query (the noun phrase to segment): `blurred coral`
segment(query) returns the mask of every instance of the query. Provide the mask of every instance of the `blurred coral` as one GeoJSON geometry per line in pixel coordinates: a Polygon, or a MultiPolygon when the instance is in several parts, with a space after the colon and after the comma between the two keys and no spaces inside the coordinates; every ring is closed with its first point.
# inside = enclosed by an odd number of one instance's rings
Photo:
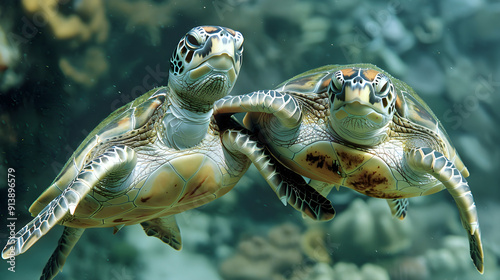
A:
{"type": "Polygon", "coordinates": [[[14,14],[11,7],[5,6],[0,8],[0,94],[4,93],[13,88],[17,87],[22,83],[25,69],[21,69],[21,58],[19,46],[11,42],[8,37],[12,35],[12,18],[14,14]]]}
{"type": "Polygon", "coordinates": [[[303,260],[303,256],[299,246],[300,238],[300,230],[294,224],[283,224],[270,230],[267,239],[259,236],[254,236],[240,242],[235,255],[223,262],[220,268],[220,273],[223,278],[229,280],[263,280],[280,279],[281,275],[286,274],[290,274],[296,267],[300,267],[303,260]]]}
{"type": "Polygon", "coordinates": [[[56,40],[73,40],[72,46],[75,47],[82,43],[93,41],[97,43],[104,43],[107,39],[109,31],[109,24],[106,16],[106,12],[104,4],[102,0],[84,0],[75,2],[73,13],[69,15],[62,13],[62,5],[67,1],[51,0],[42,1],[38,0],[22,0],[23,7],[29,15],[38,16],[42,16],[56,40]]]}
{"type": "Polygon", "coordinates": [[[303,234],[301,240],[301,245],[302,249],[307,256],[316,262],[327,263],[327,264],[331,263],[330,250],[326,243],[326,231],[318,227],[312,227],[303,234]]]}
{"type": "Polygon", "coordinates": [[[332,267],[328,266],[327,264],[321,263],[316,264],[310,271],[308,275],[302,279],[315,280],[387,280],[391,279],[388,273],[384,268],[377,265],[371,264],[365,264],[359,267],[352,263],[338,262],[332,267]]]}
{"type": "Polygon", "coordinates": [[[411,216],[402,221],[392,217],[386,202],[381,199],[369,198],[366,202],[359,198],[352,202],[349,208],[339,214],[332,222],[327,232],[331,240],[328,240],[333,244],[340,244],[339,248],[334,252],[336,256],[352,260],[358,259],[360,254],[366,255],[391,254],[397,254],[408,248],[411,244],[412,229],[411,216]]]}
{"type": "Polygon", "coordinates": [[[108,63],[104,51],[99,47],[90,47],[85,50],[83,57],[62,57],[59,61],[59,66],[61,70],[67,77],[80,84],[86,87],[90,87],[94,86],[100,77],[108,71],[108,63]]]}
{"type": "Polygon", "coordinates": [[[53,36],[52,40],[59,41],[65,50],[60,53],[59,62],[59,67],[63,73],[77,84],[90,88],[94,86],[100,78],[101,78],[107,73],[108,65],[106,54],[101,46],[107,41],[109,33],[110,27],[106,13],[106,9],[103,0],[85,0],[68,3],[66,1],[50,0],[45,1],[33,0],[23,0],[22,5],[27,14],[39,23],[38,25],[47,28],[53,36]],[[69,9],[70,13],[66,13],[69,9]]]}
{"type": "MultiPolygon", "coordinates": [[[[406,256],[396,259],[395,258],[389,268],[392,278],[390,279],[421,280],[459,279],[476,279],[478,272],[471,268],[469,255],[462,253],[467,250],[469,245],[466,237],[450,235],[445,237],[441,245],[437,248],[430,248],[422,255],[410,257],[406,256]]],[[[498,279],[499,275],[498,270],[497,258],[487,248],[485,259],[485,274],[480,278],[487,280],[498,279]]]]}
{"type": "Polygon", "coordinates": [[[176,10],[177,2],[169,1],[158,3],[146,0],[135,1],[123,0],[109,0],[107,3],[107,7],[111,13],[125,22],[125,30],[131,33],[144,30],[149,36],[150,41],[152,45],[158,45],[161,43],[160,28],[166,25],[173,23],[173,15],[176,10]]]}

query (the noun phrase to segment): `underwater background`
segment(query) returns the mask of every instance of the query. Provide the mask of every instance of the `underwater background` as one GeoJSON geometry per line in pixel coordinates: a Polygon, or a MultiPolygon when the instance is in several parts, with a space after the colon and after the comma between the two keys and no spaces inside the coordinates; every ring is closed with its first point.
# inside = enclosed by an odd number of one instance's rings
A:
{"type": "MultiPolygon", "coordinates": [[[[183,250],[178,252],[155,238],[147,237],[139,225],[126,227],[114,235],[112,228],[88,229],[73,250],[57,279],[290,280],[351,280],[500,279],[500,143],[500,2],[491,0],[394,1],[342,0],[226,0],[206,1],[194,0],[172,1],[150,0],[21,0],[0,3],[0,239],[2,246],[8,239],[7,184],[9,169],[15,171],[15,213],[17,230],[30,221],[29,206],[54,179],[66,161],[90,131],[113,111],[155,86],[166,85],[170,56],[180,38],[195,25],[220,25],[239,30],[245,36],[243,67],[232,95],[273,87],[294,75],[326,64],[373,63],[412,86],[441,120],[471,174],[468,179],[478,208],[485,253],[485,274],[480,276],[470,259],[467,239],[461,226],[455,203],[447,191],[424,197],[410,199],[409,214],[403,222],[393,218],[385,202],[342,188],[329,194],[338,215],[331,221],[319,223],[304,219],[291,207],[284,207],[253,166],[231,192],[208,205],[177,215],[183,239],[183,250]]],[[[29,250],[15,259],[15,273],[5,259],[0,262],[0,279],[37,279],[56,245],[63,228],[58,225],[29,250]]]]}

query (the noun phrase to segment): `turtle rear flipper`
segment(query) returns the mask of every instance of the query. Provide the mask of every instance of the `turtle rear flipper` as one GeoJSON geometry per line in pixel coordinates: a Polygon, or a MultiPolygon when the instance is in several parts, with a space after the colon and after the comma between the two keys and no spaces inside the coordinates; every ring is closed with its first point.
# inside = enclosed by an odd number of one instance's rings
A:
{"type": "Polygon", "coordinates": [[[167,216],[146,221],[141,223],[141,225],[148,236],[153,236],[158,238],[176,250],[181,250],[182,246],[182,242],[179,228],[175,219],[174,215],[170,216],[167,216]]]}
{"type": "Polygon", "coordinates": [[[97,157],[86,165],[71,184],[57,197],[52,201],[29,223],[16,233],[16,235],[8,241],[2,252],[2,258],[6,259],[12,256],[16,256],[25,252],[54,226],[58,223],[67,219],[71,219],[79,203],[92,189],[100,184],[105,188],[113,191],[113,187],[121,185],[136,164],[136,156],[134,150],[124,146],[113,146],[100,156],[97,157]]]}
{"type": "Polygon", "coordinates": [[[483,274],[484,266],[484,255],[482,245],[479,225],[477,211],[472,194],[467,182],[460,172],[451,161],[446,158],[443,154],[429,148],[416,148],[411,150],[407,156],[409,165],[415,170],[428,173],[440,181],[447,189],[454,199],[459,209],[461,221],[468,234],[471,257],[478,271],[483,274]]]}
{"type": "Polygon", "coordinates": [[[306,183],[302,176],[288,169],[272,158],[264,146],[253,136],[245,129],[228,129],[223,134],[222,139],[224,146],[230,151],[234,153],[241,153],[248,157],[281,200],[284,205],[290,204],[296,209],[306,215],[315,220],[329,220],[333,218],[335,214],[335,210],[331,204],[331,202],[306,183]]]}
{"type": "Polygon", "coordinates": [[[409,202],[407,198],[402,198],[404,199],[387,199],[387,202],[390,208],[391,212],[393,216],[394,217],[399,219],[402,220],[406,217],[408,209],[409,202]]]}
{"type": "Polygon", "coordinates": [[[276,169],[274,172],[277,176],[281,177],[281,182],[278,183],[276,189],[271,183],[271,186],[282,200],[286,199],[294,208],[300,211],[305,215],[313,219],[323,221],[333,219],[336,213],[330,201],[326,198],[314,188],[306,183],[303,177],[294,172],[275,161],[273,164],[276,169]]]}
{"type": "Polygon", "coordinates": [[[85,230],[86,229],[80,228],[65,227],[62,235],[58,242],[58,246],[57,247],[49,259],[44,268],[42,273],[41,280],[49,280],[54,278],[62,269],[65,263],[67,258],[71,251],[82,235],[85,230]]]}

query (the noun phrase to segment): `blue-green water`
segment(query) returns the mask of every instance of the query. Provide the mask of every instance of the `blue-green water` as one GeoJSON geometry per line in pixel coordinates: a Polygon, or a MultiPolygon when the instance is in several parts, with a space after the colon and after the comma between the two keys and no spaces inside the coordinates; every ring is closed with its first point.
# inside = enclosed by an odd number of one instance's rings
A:
{"type": "MultiPolygon", "coordinates": [[[[239,94],[273,87],[296,74],[327,64],[373,63],[411,85],[430,106],[443,123],[471,174],[468,178],[478,209],[485,252],[485,273],[481,276],[474,268],[455,204],[447,192],[410,200],[409,216],[403,221],[393,220],[386,205],[342,188],[329,195],[338,214],[331,222],[315,223],[305,220],[292,208],[283,206],[255,169],[251,170],[229,194],[203,207],[179,215],[184,247],[179,253],[155,238],[147,237],[140,226],[126,227],[115,235],[108,228],[87,230],[69,257],[64,269],[56,279],[226,279],[230,280],[367,279],[500,279],[500,241],[498,217],[500,210],[500,195],[497,171],[500,167],[499,130],[500,66],[500,3],[486,0],[400,1],[363,1],[233,0],[199,1],[66,0],[55,6],[38,6],[42,1],[26,1],[0,5],[0,190],[3,197],[0,201],[0,239],[4,243],[8,237],[7,179],[10,167],[15,171],[15,216],[18,229],[30,220],[28,207],[52,181],[74,150],[92,129],[114,110],[155,86],[167,84],[168,60],[180,37],[193,27],[206,24],[226,26],[242,32],[245,37],[243,67],[232,94],[239,94]]],[[[15,272],[9,271],[10,263],[0,262],[1,279],[37,279],[57,243],[62,228],[56,227],[28,251],[15,259],[15,272]]]]}

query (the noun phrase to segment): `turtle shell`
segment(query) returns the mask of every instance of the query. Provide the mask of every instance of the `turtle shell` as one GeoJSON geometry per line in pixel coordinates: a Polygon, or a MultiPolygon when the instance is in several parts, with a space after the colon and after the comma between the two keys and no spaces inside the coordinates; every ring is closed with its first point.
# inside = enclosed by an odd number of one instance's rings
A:
{"type": "Polygon", "coordinates": [[[390,78],[394,85],[397,92],[397,97],[395,107],[397,116],[404,118],[417,125],[424,127],[437,134],[444,144],[445,150],[443,151],[446,157],[451,160],[464,177],[468,177],[469,173],[463,162],[456,151],[445,129],[434,113],[426,103],[426,102],[421,99],[412,88],[405,83],[393,77],[385,71],[376,68],[390,78]]]}
{"type": "Polygon", "coordinates": [[[48,204],[62,192],[75,178],[82,169],[84,165],[92,159],[94,154],[99,151],[99,147],[104,147],[108,143],[112,141],[118,140],[124,135],[143,126],[150,121],[156,110],[159,107],[165,102],[165,95],[160,93],[164,93],[169,89],[166,87],[162,87],[151,90],[140,97],[116,110],[105,119],[93,130],[88,135],[68,160],[59,174],[48,188],[34,201],[29,210],[34,217],[48,204]]]}
{"type": "Polygon", "coordinates": [[[284,92],[296,92],[306,94],[317,94],[326,93],[329,84],[331,80],[332,75],[337,71],[346,68],[354,67],[363,68],[372,68],[384,73],[384,74],[388,74],[380,68],[370,64],[349,64],[347,65],[327,65],[304,72],[295,76],[279,85],[276,90],[284,92]]]}
{"type": "Polygon", "coordinates": [[[412,88],[405,83],[395,78],[387,72],[372,64],[350,64],[348,65],[328,65],[302,73],[284,82],[275,89],[282,92],[298,93],[308,95],[317,95],[326,93],[329,84],[331,80],[332,74],[341,69],[354,67],[361,68],[370,68],[378,71],[389,77],[394,85],[397,92],[396,107],[397,116],[408,120],[414,124],[424,127],[437,134],[444,143],[445,148],[444,153],[455,165],[461,172],[464,177],[469,177],[468,171],[455,149],[446,131],[436,116],[430,108],[415,92],[412,88]]]}

